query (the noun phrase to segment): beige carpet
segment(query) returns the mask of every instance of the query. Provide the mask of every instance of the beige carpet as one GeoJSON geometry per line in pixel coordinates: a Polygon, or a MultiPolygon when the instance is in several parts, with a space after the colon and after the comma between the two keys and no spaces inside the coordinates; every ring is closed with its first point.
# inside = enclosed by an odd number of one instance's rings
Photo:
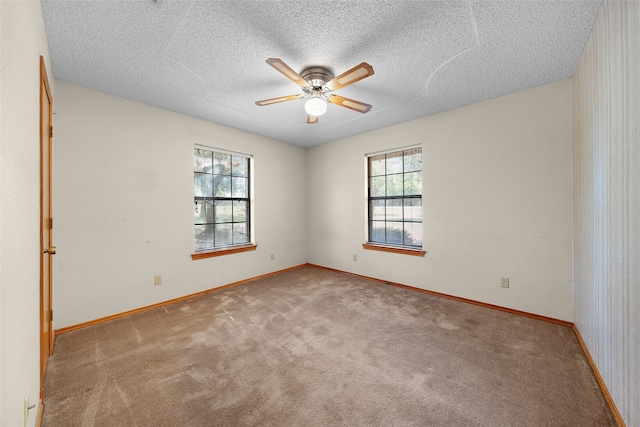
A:
{"type": "Polygon", "coordinates": [[[59,336],[46,373],[43,427],[78,426],[536,426],[611,426],[616,425],[575,336],[569,328],[316,268],[305,267],[59,336]]]}

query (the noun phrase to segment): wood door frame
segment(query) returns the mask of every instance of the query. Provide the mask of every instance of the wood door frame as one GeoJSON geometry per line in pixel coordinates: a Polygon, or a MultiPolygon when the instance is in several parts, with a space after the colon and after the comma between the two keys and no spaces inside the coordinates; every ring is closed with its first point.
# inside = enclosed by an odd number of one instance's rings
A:
{"type": "Polygon", "coordinates": [[[52,120],[53,116],[52,97],[45,65],[44,58],[40,55],[40,97],[39,101],[40,111],[39,127],[40,131],[40,252],[40,329],[40,400],[44,399],[44,378],[48,357],[53,352],[54,333],[52,325],[52,265],[51,254],[49,248],[52,244],[52,144],[52,120]],[[46,267],[49,271],[45,271],[44,257],[49,257],[46,267]],[[48,239],[45,238],[48,232],[48,239]]]}

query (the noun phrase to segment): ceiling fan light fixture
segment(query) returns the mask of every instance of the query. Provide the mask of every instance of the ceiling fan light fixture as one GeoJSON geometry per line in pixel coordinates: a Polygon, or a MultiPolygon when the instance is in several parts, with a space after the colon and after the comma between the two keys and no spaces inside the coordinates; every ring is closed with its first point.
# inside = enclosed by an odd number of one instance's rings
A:
{"type": "Polygon", "coordinates": [[[305,102],[305,109],[308,115],[315,116],[320,116],[326,113],[327,107],[327,103],[322,99],[318,97],[313,97],[305,102]]]}

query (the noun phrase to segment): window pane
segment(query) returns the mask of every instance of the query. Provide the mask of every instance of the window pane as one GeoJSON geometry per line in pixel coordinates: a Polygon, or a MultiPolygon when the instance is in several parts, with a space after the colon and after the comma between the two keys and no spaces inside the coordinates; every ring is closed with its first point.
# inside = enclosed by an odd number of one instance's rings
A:
{"type": "Polygon", "coordinates": [[[249,236],[247,232],[247,225],[244,221],[243,223],[233,223],[233,243],[236,244],[246,243],[249,242],[249,236]]]}
{"type": "Polygon", "coordinates": [[[194,224],[204,224],[213,222],[213,201],[195,201],[194,218],[194,224]]]}
{"type": "Polygon", "coordinates": [[[231,155],[227,154],[220,153],[214,152],[213,155],[213,168],[214,174],[225,175],[231,175],[231,155]]]}
{"type": "Polygon", "coordinates": [[[404,195],[420,195],[422,192],[422,181],[421,172],[413,172],[404,174],[404,195]]]}
{"type": "Polygon", "coordinates": [[[206,150],[200,149],[194,149],[194,172],[204,172],[211,173],[212,165],[212,152],[206,150]]]}
{"type": "Polygon", "coordinates": [[[372,199],[370,208],[371,210],[371,219],[374,220],[384,220],[385,218],[385,200],[373,200],[372,199]]]}
{"type": "Polygon", "coordinates": [[[232,175],[237,176],[248,177],[248,158],[237,156],[232,156],[232,175]]]}
{"type": "Polygon", "coordinates": [[[385,243],[385,223],[382,221],[370,221],[370,241],[376,243],[385,243]]]}
{"type": "Polygon", "coordinates": [[[215,200],[215,223],[224,223],[232,221],[232,201],[222,200],[215,200]]]}
{"type": "Polygon", "coordinates": [[[195,250],[199,251],[213,248],[214,239],[213,238],[213,230],[214,230],[212,225],[196,225],[194,228],[195,246],[195,250]]]}
{"type": "Polygon", "coordinates": [[[387,175],[387,182],[386,180],[387,187],[387,191],[386,196],[403,196],[403,174],[397,174],[395,175],[387,175]]]}
{"type": "Polygon", "coordinates": [[[374,177],[370,178],[370,187],[371,197],[382,197],[386,195],[385,191],[386,187],[386,176],[381,176],[379,177],[374,177]]]}
{"type": "Polygon", "coordinates": [[[386,221],[403,221],[403,212],[402,199],[386,199],[386,221]]]}
{"type": "Polygon", "coordinates": [[[414,221],[421,222],[422,218],[422,200],[417,198],[413,198],[409,199],[404,199],[404,221],[414,221]]]}
{"type": "Polygon", "coordinates": [[[231,197],[231,177],[229,176],[213,175],[214,189],[214,197],[231,197]]]}
{"type": "Polygon", "coordinates": [[[405,245],[412,246],[422,247],[423,238],[422,233],[422,223],[415,223],[405,222],[405,245]]]}
{"type": "Polygon", "coordinates": [[[386,155],[386,174],[394,174],[403,172],[403,156],[401,151],[396,153],[391,153],[386,155]]]}
{"type": "Polygon", "coordinates": [[[233,201],[233,221],[236,222],[242,222],[246,221],[247,217],[247,202],[245,201],[233,201]]]}
{"type": "Polygon", "coordinates": [[[198,173],[194,173],[194,195],[197,197],[212,197],[212,187],[211,183],[212,175],[208,174],[198,173]]]}
{"type": "Polygon", "coordinates": [[[422,169],[421,153],[421,149],[411,149],[413,150],[408,150],[404,152],[404,172],[419,171],[422,169]]]}
{"type": "Polygon", "coordinates": [[[378,156],[373,156],[369,158],[369,176],[385,175],[385,155],[380,155],[378,156]]]}
{"type": "Polygon", "coordinates": [[[236,177],[231,177],[232,187],[232,197],[237,198],[248,198],[248,178],[236,177]]]}
{"type": "Polygon", "coordinates": [[[215,224],[215,246],[217,247],[224,246],[228,246],[232,244],[232,223],[226,224],[215,224]]]}
{"type": "Polygon", "coordinates": [[[386,242],[390,244],[402,245],[404,240],[403,235],[403,222],[386,222],[386,242]]]}

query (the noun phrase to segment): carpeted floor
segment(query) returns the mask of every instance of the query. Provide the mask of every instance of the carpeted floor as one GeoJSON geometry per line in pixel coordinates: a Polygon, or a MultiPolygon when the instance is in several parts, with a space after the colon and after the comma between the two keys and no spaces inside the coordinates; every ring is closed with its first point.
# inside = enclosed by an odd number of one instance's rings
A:
{"type": "Polygon", "coordinates": [[[305,267],[58,336],[46,373],[43,427],[78,426],[540,426],[615,426],[614,420],[573,332],[567,327],[408,290],[313,267],[305,267]]]}

